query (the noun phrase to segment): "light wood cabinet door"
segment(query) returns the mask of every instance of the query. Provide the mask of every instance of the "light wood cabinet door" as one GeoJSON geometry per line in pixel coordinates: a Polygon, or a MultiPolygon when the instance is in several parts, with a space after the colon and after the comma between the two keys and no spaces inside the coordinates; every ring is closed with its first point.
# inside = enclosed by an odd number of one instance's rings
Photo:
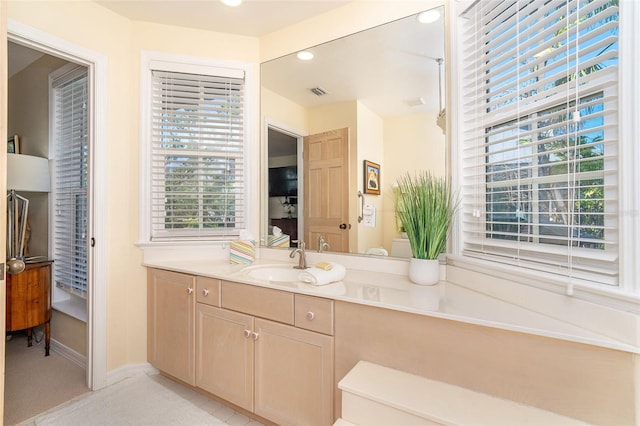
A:
{"type": "Polygon", "coordinates": [[[258,335],[255,341],[255,413],[281,425],[333,425],[333,338],[293,327],[255,318],[255,331],[258,335]]]}
{"type": "Polygon", "coordinates": [[[253,317],[245,314],[229,311],[199,303],[197,307],[197,317],[196,386],[250,411],[253,410],[254,348],[253,317]]]}
{"type": "Polygon", "coordinates": [[[147,303],[148,327],[148,360],[153,366],[170,375],[191,385],[195,385],[195,276],[155,269],[148,269],[148,299],[147,303]]]}

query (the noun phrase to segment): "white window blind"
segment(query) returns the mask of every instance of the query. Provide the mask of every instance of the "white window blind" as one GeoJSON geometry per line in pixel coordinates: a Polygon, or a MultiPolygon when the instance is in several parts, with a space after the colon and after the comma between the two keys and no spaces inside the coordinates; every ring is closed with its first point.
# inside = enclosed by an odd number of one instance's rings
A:
{"type": "Polygon", "coordinates": [[[151,240],[204,238],[209,239],[227,238],[238,234],[246,226],[245,209],[245,167],[244,134],[245,122],[244,77],[184,73],[152,69],[151,89],[151,240]]]}
{"type": "Polygon", "coordinates": [[[465,13],[464,46],[463,223],[463,255],[470,256],[567,277],[569,283],[579,282],[618,285],[618,182],[617,178],[618,130],[618,15],[617,0],[559,0],[501,1],[479,0],[465,13]]]}
{"type": "Polygon", "coordinates": [[[79,296],[86,297],[87,285],[87,224],[89,177],[88,109],[88,80],[86,68],[80,67],[52,81],[54,101],[54,132],[55,138],[54,181],[54,230],[53,235],[54,265],[54,279],[56,286],[79,296]]]}

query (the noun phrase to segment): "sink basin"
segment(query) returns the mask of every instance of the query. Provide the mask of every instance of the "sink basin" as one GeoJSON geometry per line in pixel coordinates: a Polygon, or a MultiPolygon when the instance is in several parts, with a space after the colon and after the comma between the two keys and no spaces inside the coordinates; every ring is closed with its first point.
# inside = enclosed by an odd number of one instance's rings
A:
{"type": "Polygon", "coordinates": [[[257,265],[245,268],[241,273],[256,279],[280,282],[296,282],[300,281],[299,276],[302,270],[294,269],[292,265],[257,265]]]}

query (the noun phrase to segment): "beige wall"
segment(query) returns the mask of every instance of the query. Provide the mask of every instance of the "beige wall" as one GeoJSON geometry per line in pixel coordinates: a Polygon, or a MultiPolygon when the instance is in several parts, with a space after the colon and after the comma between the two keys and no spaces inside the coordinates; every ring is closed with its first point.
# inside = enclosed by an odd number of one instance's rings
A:
{"type": "MultiPolygon", "coordinates": [[[[380,195],[364,194],[364,202],[376,207],[376,221],[374,227],[364,226],[364,222],[358,224],[357,219],[352,221],[352,225],[357,228],[357,245],[355,252],[364,253],[369,248],[378,248],[383,247],[383,223],[380,219],[387,190],[387,184],[382,173],[384,169],[383,120],[360,102],[357,102],[357,152],[355,160],[351,162],[356,171],[356,181],[355,192],[360,191],[364,192],[364,159],[381,165],[380,195]]],[[[361,200],[357,199],[356,216],[363,214],[361,200]]],[[[391,247],[385,247],[389,252],[391,247]]]]}
{"type": "Polygon", "coordinates": [[[308,132],[308,123],[307,110],[301,106],[287,99],[276,93],[262,87],[261,90],[261,130],[263,133],[266,119],[278,122],[280,124],[301,132],[308,132]]]}
{"type": "Polygon", "coordinates": [[[49,74],[67,63],[65,60],[47,55],[44,55],[29,66],[9,78],[8,93],[8,128],[9,134],[19,134],[21,142],[21,153],[35,156],[49,158],[49,104],[48,81],[49,74]]]}
{"type": "Polygon", "coordinates": [[[60,343],[81,355],[86,356],[87,354],[87,338],[86,334],[87,330],[86,322],[82,321],[58,311],[54,310],[52,314],[51,325],[51,337],[60,343]]]}

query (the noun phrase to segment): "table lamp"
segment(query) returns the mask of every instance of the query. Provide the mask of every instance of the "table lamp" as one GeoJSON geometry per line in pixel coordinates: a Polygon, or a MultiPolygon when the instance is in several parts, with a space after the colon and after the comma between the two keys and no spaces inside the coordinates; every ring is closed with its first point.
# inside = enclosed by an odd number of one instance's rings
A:
{"type": "Polygon", "coordinates": [[[11,274],[21,273],[25,267],[24,258],[29,200],[15,191],[32,192],[50,192],[49,160],[44,158],[27,155],[8,153],[7,158],[7,187],[9,191],[7,198],[7,271],[11,274]]]}

